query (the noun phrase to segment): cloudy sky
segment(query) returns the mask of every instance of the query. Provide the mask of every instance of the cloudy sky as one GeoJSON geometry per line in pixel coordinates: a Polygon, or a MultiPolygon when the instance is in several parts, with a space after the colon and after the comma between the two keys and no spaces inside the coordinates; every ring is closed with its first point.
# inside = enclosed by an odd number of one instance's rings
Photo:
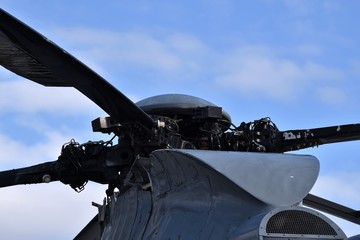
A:
{"type": "MultiPolygon", "coordinates": [[[[269,116],[281,130],[310,128],[360,122],[360,47],[360,28],[356,28],[360,19],[358,11],[360,4],[357,0],[339,1],[258,0],[254,1],[208,0],[190,1],[131,1],[77,1],[1,0],[1,7],[46,36],[92,68],[135,102],[150,96],[167,93],[180,93],[198,96],[223,107],[231,116],[234,123],[238,124],[269,116]]],[[[109,136],[92,133],[90,121],[100,116],[107,116],[104,112],[74,89],[48,88],[26,80],[0,68],[0,169],[4,170],[56,160],[63,144],[73,138],[79,142],[91,140],[108,140],[109,136]]],[[[0,228],[2,239],[72,239],[96,213],[96,208],[91,206],[91,201],[102,202],[105,186],[89,183],[84,192],[77,194],[69,187],[58,183],[6,188],[0,189],[0,228]]],[[[312,193],[360,210],[360,160],[359,141],[333,144],[298,152],[317,156],[321,163],[320,175],[312,193]]],[[[360,226],[335,219],[349,236],[360,233],[360,226]]]]}

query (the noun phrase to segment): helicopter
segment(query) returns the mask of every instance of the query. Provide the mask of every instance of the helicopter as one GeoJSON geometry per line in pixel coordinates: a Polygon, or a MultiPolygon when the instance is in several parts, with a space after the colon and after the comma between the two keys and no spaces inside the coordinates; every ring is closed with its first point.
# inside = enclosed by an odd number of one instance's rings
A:
{"type": "Polygon", "coordinates": [[[92,123],[93,131],[114,135],[114,139],[107,141],[92,141],[80,144],[73,140],[63,145],[58,160],[24,168],[0,172],[1,187],[16,185],[60,181],[76,191],[82,191],[88,180],[108,185],[104,204],[95,204],[100,212],[75,239],[130,239],[196,238],[265,239],[297,238],[308,239],[318,238],[345,239],[345,234],[329,219],[317,212],[301,206],[303,204],[335,215],[359,224],[359,212],[310,194],[310,190],[316,180],[319,169],[318,160],[313,156],[285,154],[286,152],[330,143],[360,139],[359,124],[343,125],[313,129],[280,131],[270,118],[263,118],[237,126],[232,124],[230,115],[220,107],[200,98],[177,94],[168,94],[145,99],[135,104],[101,77],[53,43],[1,9],[1,20],[0,49],[2,66],[28,79],[46,86],[74,87],[108,113],[109,117],[95,119],[92,123]]]}

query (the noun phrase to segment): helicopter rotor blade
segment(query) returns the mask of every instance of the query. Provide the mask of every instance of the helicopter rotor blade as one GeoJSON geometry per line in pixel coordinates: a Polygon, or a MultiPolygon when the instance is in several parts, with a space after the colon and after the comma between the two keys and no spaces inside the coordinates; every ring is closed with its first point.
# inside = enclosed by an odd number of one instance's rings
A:
{"type": "Polygon", "coordinates": [[[310,207],[330,214],[335,216],[346,220],[360,225],[360,211],[355,210],[344,206],[325,199],[311,194],[309,194],[303,199],[303,204],[310,207]]]}
{"type": "Polygon", "coordinates": [[[341,125],[319,128],[296,130],[279,131],[277,135],[282,139],[277,143],[275,148],[277,152],[283,152],[302,149],[311,147],[315,147],[319,145],[341,142],[357,140],[360,140],[360,124],[349,124],[345,125],[341,125]]]}
{"type": "Polygon", "coordinates": [[[0,188],[10,186],[23,184],[27,184],[46,183],[59,180],[59,178],[55,170],[56,165],[56,161],[51,161],[53,162],[48,162],[28,167],[16,169],[5,171],[0,172],[0,188]]]}
{"type": "Polygon", "coordinates": [[[74,57],[42,35],[6,12],[0,8],[0,64],[9,70],[21,76],[45,86],[74,87],[90,99],[100,107],[115,120],[122,124],[137,124],[150,130],[153,126],[153,121],[150,116],[137,107],[134,103],[112,85],[96,73],[74,57]]]}

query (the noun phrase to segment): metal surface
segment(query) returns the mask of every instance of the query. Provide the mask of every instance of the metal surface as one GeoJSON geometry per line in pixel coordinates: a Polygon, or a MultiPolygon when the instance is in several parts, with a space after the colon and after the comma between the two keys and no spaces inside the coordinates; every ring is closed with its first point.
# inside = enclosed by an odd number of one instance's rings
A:
{"type": "MultiPolygon", "coordinates": [[[[151,97],[142,100],[136,103],[136,105],[146,112],[150,114],[170,114],[168,113],[175,114],[186,114],[191,115],[193,114],[193,110],[197,108],[210,106],[217,107],[217,105],[203,99],[196,97],[188,95],[182,94],[165,94],[151,97]]],[[[229,114],[223,110],[222,111],[223,119],[227,120],[227,121],[231,122],[231,118],[229,114]]]]}
{"type": "Polygon", "coordinates": [[[319,170],[319,162],[315,157],[308,155],[282,154],[270,153],[257,153],[235,152],[188,150],[177,150],[190,155],[205,163],[225,176],[239,186],[260,200],[268,204],[276,206],[289,206],[300,202],[306,196],[313,186],[318,176],[319,170]]]}
{"type": "Polygon", "coordinates": [[[130,191],[110,202],[110,212],[109,223],[104,230],[103,240],[116,239],[133,239],[131,233],[136,232],[136,239],[235,239],[248,230],[241,226],[251,224],[260,215],[266,214],[273,207],[258,200],[203,162],[187,153],[177,151],[160,150],[153,153],[149,158],[143,159],[137,164],[142,168],[146,169],[152,186],[146,192],[151,194],[151,201],[145,200],[146,196],[138,194],[142,191],[142,184],[132,186],[130,191]],[[141,219],[147,223],[145,231],[137,225],[137,221],[134,216],[141,219]],[[151,202],[151,212],[147,207],[140,209],[142,202],[151,202]],[[128,235],[125,235],[125,228],[128,235]],[[122,220],[118,219],[120,215],[122,220]]]}
{"type": "MultiPolygon", "coordinates": [[[[126,239],[260,239],[264,237],[286,239],[293,237],[304,239],[345,239],[345,235],[334,222],[312,210],[297,206],[289,207],[276,207],[263,202],[253,196],[208,164],[211,160],[216,158],[221,162],[228,164],[227,160],[221,159],[223,155],[219,152],[207,151],[158,150],[151,154],[150,158],[140,158],[136,165],[148,174],[150,185],[145,184],[147,180],[132,183],[130,190],[121,195],[116,194],[110,198],[109,209],[109,215],[105,221],[106,227],[101,240],[126,239]]],[[[240,152],[237,159],[239,166],[244,162],[244,156],[240,152]]],[[[254,153],[247,156],[250,161],[260,158],[254,153]]],[[[249,165],[245,164],[241,167],[250,171],[249,165]]],[[[286,169],[280,167],[277,171],[281,172],[286,169]]],[[[302,161],[301,156],[294,161],[302,161]]]]}

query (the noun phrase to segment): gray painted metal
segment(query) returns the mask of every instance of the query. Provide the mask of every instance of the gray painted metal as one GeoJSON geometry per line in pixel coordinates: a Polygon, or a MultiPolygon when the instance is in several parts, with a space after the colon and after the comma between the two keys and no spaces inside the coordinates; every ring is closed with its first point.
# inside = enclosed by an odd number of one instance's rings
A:
{"type": "MultiPolygon", "coordinates": [[[[159,114],[159,112],[186,113],[193,114],[193,109],[201,107],[213,106],[216,107],[218,106],[214,104],[201,98],[183,94],[164,94],[160,95],[151,97],[141,100],[135,104],[144,111],[151,114],[155,113],[159,114]]],[[[231,122],[231,118],[229,114],[223,110],[222,112],[223,118],[231,122]]]]}
{"type": "Polygon", "coordinates": [[[149,158],[140,158],[134,167],[147,173],[150,181],[150,188],[145,188],[146,182],[135,181],[127,192],[120,195],[116,193],[111,199],[102,240],[115,239],[259,239],[261,222],[268,213],[277,209],[275,205],[291,203],[306,195],[305,190],[310,189],[318,174],[318,162],[316,158],[310,156],[281,154],[274,155],[253,153],[249,154],[237,153],[237,154],[209,151],[166,150],[158,150],[153,152],[149,158]],[[288,200],[282,201],[275,198],[269,201],[274,204],[266,203],[265,195],[267,192],[266,187],[288,200]],[[286,184],[280,183],[286,178],[290,183],[286,184]],[[307,178],[311,177],[312,181],[306,181],[307,178]],[[260,188],[260,190],[254,190],[250,188],[260,188]],[[303,183],[307,187],[300,187],[303,183]],[[275,177],[276,181],[269,180],[275,177]],[[250,189],[244,190],[241,186],[250,189]],[[276,189],[277,185],[280,190],[276,189]]]}
{"type": "MultiPolygon", "coordinates": [[[[149,158],[141,159],[138,165],[146,170],[151,182],[151,189],[143,190],[142,185],[133,185],[131,189],[120,196],[113,197],[109,205],[110,209],[102,239],[207,239],[235,239],[249,230],[242,225],[250,225],[254,222],[259,223],[262,216],[269,212],[273,207],[258,200],[225,177],[204,163],[186,153],[175,151],[155,151],[149,158]],[[140,208],[146,201],[151,204],[151,208],[140,208]],[[151,194],[151,200],[140,194],[145,192],[151,194]],[[137,218],[147,225],[138,224],[137,218]]],[[[250,229],[253,231],[255,226],[250,229]]]]}
{"type": "Polygon", "coordinates": [[[151,210],[151,201],[150,192],[144,191],[140,191],[137,187],[133,187],[127,192],[120,196],[115,194],[111,197],[109,207],[110,205],[109,211],[108,222],[101,238],[102,240],[111,239],[142,239],[145,230],[147,225],[151,210]]]}
{"type": "Polygon", "coordinates": [[[315,157],[308,155],[282,154],[272,153],[259,153],[237,152],[190,150],[160,150],[163,151],[179,151],[208,165],[229,179],[241,188],[265,203],[275,206],[289,206],[300,202],[309,192],[313,186],[318,176],[319,170],[319,161],[315,157]]]}

